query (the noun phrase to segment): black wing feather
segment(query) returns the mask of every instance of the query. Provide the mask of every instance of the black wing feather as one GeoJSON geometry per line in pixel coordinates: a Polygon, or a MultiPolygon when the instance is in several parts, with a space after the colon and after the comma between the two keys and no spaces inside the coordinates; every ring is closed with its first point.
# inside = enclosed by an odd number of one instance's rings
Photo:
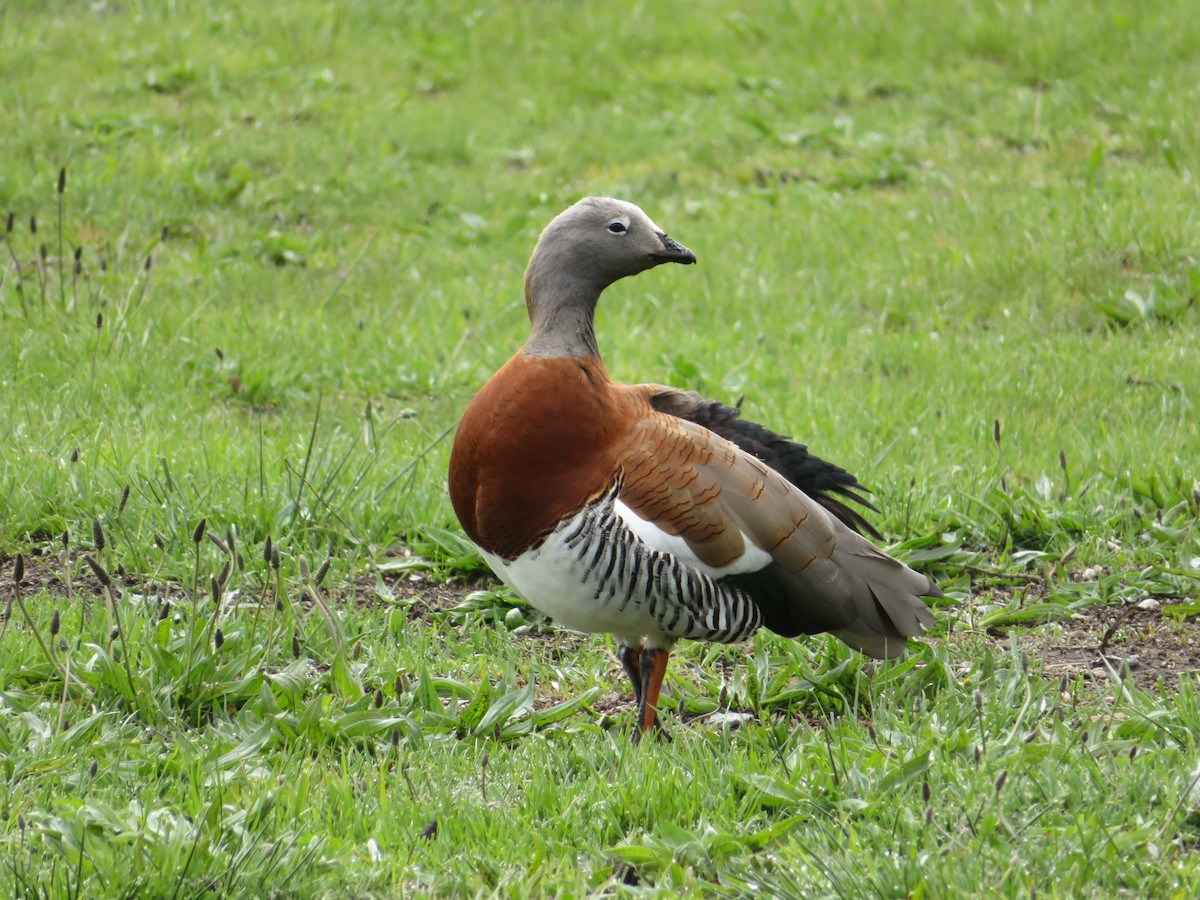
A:
{"type": "Polygon", "coordinates": [[[850,528],[879,539],[883,536],[856,510],[845,505],[843,497],[876,512],[880,511],[862,495],[871,492],[845,469],[811,454],[806,446],[756,423],[741,418],[741,410],[690,392],[669,388],[663,388],[651,396],[651,402],[656,410],[693,422],[728,440],[774,469],[850,528]]]}

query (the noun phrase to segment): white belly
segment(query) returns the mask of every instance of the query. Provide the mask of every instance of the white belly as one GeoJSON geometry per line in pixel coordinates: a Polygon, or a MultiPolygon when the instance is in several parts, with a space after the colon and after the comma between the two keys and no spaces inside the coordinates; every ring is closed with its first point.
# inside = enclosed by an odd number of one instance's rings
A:
{"type": "Polygon", "coordinates": [[[656,646],[670,645],[674,641],[658,633],[654,619],[644,611],[642,603],[628,604],[622,609],[618,603],[602,603],[594,586],[583,580],[584,566],[563,544],[561,533],[554,533],[538,548],[523,554],[510,562],[482,550],[485,560],[502,582],[558,624],[578,631],[590,633],[611,633],[632,646],[638,646],[647,635],[661,637],[656,646]]]}
{"type": "Polygon", "coordinates": [[[761,613],[748,596],[717,581],[724,574],[672,554],[673,547],[657,550],[632,529],[614,509],[615,489],[549,533],[539,546],[509,561],[481,549],[484,559],[505,584],[561,625],[583,632],[609,632],[628,645],[670,648],[679,637],[727,642],[744,639],[761,625],[761,613]]]}

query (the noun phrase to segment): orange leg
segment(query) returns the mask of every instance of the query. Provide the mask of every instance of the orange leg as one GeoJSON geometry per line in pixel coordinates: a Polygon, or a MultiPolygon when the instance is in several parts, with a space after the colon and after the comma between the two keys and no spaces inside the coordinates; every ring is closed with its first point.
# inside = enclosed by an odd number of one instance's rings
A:
{"type": "Polygon", "coordinates": [[[654,728],[657,723],[657,707],[662,684],[670,654],[668,650],[661,648],[647,648],[642,650],[639,665],[642,683],[642,688],[638,706],[638,727],[634,733],[635,743],[644,734],[654,728]]]}

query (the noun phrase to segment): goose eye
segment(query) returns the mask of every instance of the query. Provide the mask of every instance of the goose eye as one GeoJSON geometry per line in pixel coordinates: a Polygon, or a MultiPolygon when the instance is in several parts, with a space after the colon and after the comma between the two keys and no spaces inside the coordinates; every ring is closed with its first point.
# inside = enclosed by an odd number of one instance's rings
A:
{"type": "Polygon", "coordinates": [[[614,234],[622,234],[626,232],[628,228],[628,222],[622,219],[616,219],[607,226],[608,231],[614,234]]]}

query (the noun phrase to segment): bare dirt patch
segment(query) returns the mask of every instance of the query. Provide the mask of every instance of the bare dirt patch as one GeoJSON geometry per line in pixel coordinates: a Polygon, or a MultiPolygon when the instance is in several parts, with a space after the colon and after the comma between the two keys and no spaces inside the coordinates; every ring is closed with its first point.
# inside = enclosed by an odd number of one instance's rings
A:
{"type": "MultiPolygon", "coordinates": [[[[65,571],[57,558],[37,553],[24,556],[24,575],[21,585],[22,596],[28,598],[44,595],[54,599],[76,596],[88,600],[102,596],[102,583],[88,567],[82,567],[78,575],[72,577],[69,586],[65,579],[65,571]]],[[[14,558],[0,558],[0,605],[6,610],[16,596],[16,584],[14,580],[14,558]]],[[[118,588],[122,587],[120,576],[115,583],[118,588]]]]}
{"type": "Polygon", "coordinates": [[[376,572],[370,572],[357,578],[349,592],[348,599],[361,609],[376,609],[382,605],[399,604],[407,607],[409,620],[425,619],[456,607],[471,592],[487,588],[490,584],[486,579],[455,576],[444,582],[435,581],[423,573],[417,572],[401,575],[386,575],[381,579],[391,597],[382,595],[377,588],[376,572]]]}
{"type": "Polygon", "coordinates": [[[1068,622],[1032,629],[1022,629],[1018,635],[1019,646],[1044,660],[1047,674],[1061,674],[1071,678],[1080,674],[1091,674],[1106,681],[1112,671],[1132,679],[1145,689],[1153,690],[1161,683],[1169,689],[1174,688],[1182,675],[1200,673],[1200,640],[1195,623],[1164,619],[1160,611],[1132,606],[1090,607],[1068,622]]]}
{"type": "MultiPolygon", "coordinates": [[[[998,647],[1010,647],[1014,633],[1018,645],[1030,658],[1043,660],[1046,675],[1072,678],[1082,674],[1107,683],[1114,673],[1148,690],[1155,690],[1161,682],[1167,689],[1174,689],[1182,675],[1200,674],[1200,634],[1195,617],[1182,621],[1163,614],[1163,600],[1142,596],[1135,601],[1079,607],[1069,618],[1046,624],[989,628],[985,632],[987,640],[998,647]]],[[[1002,598],[1008,603],[1012,598],[1012,589],[978,585],[973,591],[972,602],[1002,598]]],[[[1026,601],[1033,603],[1050,599],[1050,589],[1043,579],[1030,579],[1024,587],[1026,601]]],[[[953,641],[960,633],[950,636],[953,641]]]]}
{"type": "MultiPolygon", "coordinates": [[[[1019,646],[1032,657],[1043,660],[1048,675],[1110,677],[1110,669],[1153,691],[1160,683],[1172,690],[1183,675],[1200,673],[1200,632],[1194,619],[1182,622],[1163,617],[1160,610],[1130,606],[1094,606],[1081,611],[1072,618],[1050,625],[989,632],[986,638],[999,646],[1007,646],[1015,630],[1019,646]]],[[[426,620],[458,606],[472,592],[493,586],[485,574],[475,577],[456,576],[445,582],[436,582],[420,571],[387,575],[381,580],[391,596],[380,596],[374,572],[327,591],[332,600],[371,609],[402,605],[411,620],[426,620]]],[[[68,587],[58,558],[34,554],[26,557],[22,596],[58,603],[72,596],[78,602],[91,602],[102,595],[102,584],[86,565],[78,568],[68,587]]],[[[552,661],[567,658],[577,637],[567,632],[544,633],[534,628],[521,630],[522,639],[546,644],[544,652],[552,661]]],[[[0,615],[10,614],[16,586],[13,580],[13,559],[0,559],[0,615]]],[[[116,589],[146,591],[148,586],[113,572],[116,589]]],[[[168,587],[163,593],[183,592],[177,587],[168,587]]]]}
{"type": "MultiPolygon", "coordinates": [[[[1160,681],[1170,690],[1182,675],[1200,673],[1200,631],[1193,620],[1182,622],[1163,617],[1159,610],[1127,606],[1095,606],[1084,609],[1073,618],[1050,625],[1014,628],[1019,646],[1033,657],[1042,659],[1048,675],[1093,675],[1107,681],[1110,668],[1147,689],[1155,689],[1160,681]]],[[[420,602],[410,607],[410,617],[417,618],[456,607],[469,593],[493,586],[485,574],[465,582],[437,584],[420,579],[388,581],[397,597],[418,598],[420,602]]],[[[569,644],[578,638],[565,630],[547,634],[536,631],[523,634],[524,638],[567,643],[563,647],[569,654],[569,644]]],[[[1007,646],[1010,640],[1008,631],[992,630],[985,637],[996,646],[1007,646]]],[[[562,653],[551,653],[555,659],[562,658],[562,653]]]]}

